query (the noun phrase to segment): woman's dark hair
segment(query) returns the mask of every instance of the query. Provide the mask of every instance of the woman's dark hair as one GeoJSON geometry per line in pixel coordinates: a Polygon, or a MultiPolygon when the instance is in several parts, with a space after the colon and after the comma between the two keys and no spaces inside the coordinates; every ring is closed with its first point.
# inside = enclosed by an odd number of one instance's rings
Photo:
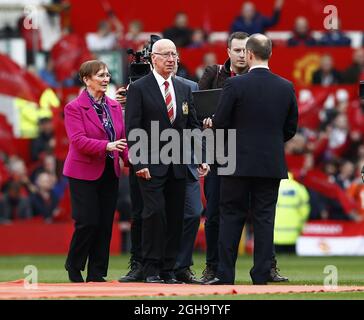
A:
{"type": "Polygon", "coordinates": [[[79,73],[79,78],[82,84],[83,82],[84,84],[83,78],[86,77],[91,77],[96,74],[99,70],[106,68],[107,70],[107,66],[104,62],[97,60],[90,60],[85,62],[80,66],[79,73]]]}

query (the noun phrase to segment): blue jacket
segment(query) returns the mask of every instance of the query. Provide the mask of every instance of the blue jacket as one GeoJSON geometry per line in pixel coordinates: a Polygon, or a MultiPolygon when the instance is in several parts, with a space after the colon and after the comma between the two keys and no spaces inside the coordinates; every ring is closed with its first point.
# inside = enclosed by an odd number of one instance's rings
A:
{"type": "Polygon", "coordinates": [[[251,22],[252,23],[246,23],[246,21],[240,16],[236,17],[236,18],[233,23],[230,31],[231,33],[240,31],[248,33],[250,35],[257,33],[261,33],[264,34],[266,29],[273,26],[278,23],[280,17],[281,11],[279,10],[274,10],[272,17],[266,17],[258,13],[256,13],[256,14],[251,22]]]}

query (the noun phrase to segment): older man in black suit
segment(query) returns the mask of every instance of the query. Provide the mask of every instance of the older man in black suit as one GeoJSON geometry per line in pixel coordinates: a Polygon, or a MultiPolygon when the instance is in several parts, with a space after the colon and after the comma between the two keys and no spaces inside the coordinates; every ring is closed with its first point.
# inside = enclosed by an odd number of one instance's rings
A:
{"type": "MultiPolygon", "coordinates": [[[[129,149],[132,163],[138,177],[144,205],[142,216],[142,235],[143,269],[146,283],[178,283],[173,270],[175,265],[183,228],[183,218],[185,197],[187,169],[185,164],[173,160],[170,164],[164,163],[160,156],[167,142],[160,139],[158,147],[151,147],[155,142],[152,137],[156,128],[161,132],[167,129],[174,131],[178,134],[180,144],[182,145],[183,129],[189,128],[193,129],[200,128],[193,104],[191,89],[180,81],[176,81],[171,75],[177,62],[177,56],[176,47],[172,41],[166,39],[162,39],[153,44],[152,53],[153,72],[130,85],[126,107],[126,125],[129,149]],[[149,149],[147,153],[147,161],[138,162],[133,150],[138,142],[132,137],[134,129],[140,129],[137,133],[143,130],[146,134],[149,149]]],[[[201,164],[198,168],[200,175],[206,175],[209,169],[208,164],[201,164]]]]}
{"type": "Polygon", "coordinates": [[[287,178],[287,171],[284,152],[284,143],[293,137],[296,133],[298,117],[298,111],[294,89],[292,83],[274,74],[269,70],[268,61],[272,53],[272,41],[262,34],[253,34],[248,40],[246,46],[246,60],[250,68],[247,74],[228,79],[225,84],[216,114],[213,120],[213,126],[217,129],[236,129],[236,171],[231,175],[222,176],[220,207],[221,211],[219,241],[219,263],[217,277],[208,284],[233,284],[235,279],[235,267],[241,233],[250,208],[253,216],[254,240],[254,265],[250,272],[253,284],[265,284],[269,281],[270,277],[275,211],[280,180],[287,178]]]}
{"type": "MultiPolygon", "coordinates": [[[[199,177],[196,164],[190,164],[186,167],[188,168],[188,173],[186,179],[185,209],[184,212],[183,233],[181,241],[181,245],[177,257],[175,269],[175,273],[177,280],[187,283],[198,284],[203,283],[195,277],[195,273],[190,269],[193,264],[193,254],[194,246],[200,224],[200,219],[203,208],[201,198],[199,177]]],[[[198,83],[177,75],[175,75],[175,79],[189,86],[192,92],[200,90],[199,89],[198,83]]],[[[177,73],[177,65],[174,73],[177,73]]]]}

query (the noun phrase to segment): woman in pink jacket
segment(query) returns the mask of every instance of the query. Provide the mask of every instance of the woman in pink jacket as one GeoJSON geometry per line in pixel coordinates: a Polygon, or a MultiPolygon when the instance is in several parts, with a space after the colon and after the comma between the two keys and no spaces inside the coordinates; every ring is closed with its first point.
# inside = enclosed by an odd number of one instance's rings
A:
{"type": "Polygon", "coordinates": [[[72,216],[75,221],[75,228],[71,242],[65,267],[68,272],[70,282],[85,282],[80,271],[85,269],[87,259],[88,261],[86,282],[104,282],[107,274],[112,227],[118,192],[118,178],[120,174],[120,167],[119,158],[122,157],[124,164],[128,163],[127,147],[121,105],[105,95],[111,77],[105,63],[93,59],[82,64],[79,71],[80,78],[86,87],[76,99],[67,104],[64,110],[65,120],[65,125],[69,141],[69,148],[63,171],[64,175],[68,177],[71,192],[72,216]]]}

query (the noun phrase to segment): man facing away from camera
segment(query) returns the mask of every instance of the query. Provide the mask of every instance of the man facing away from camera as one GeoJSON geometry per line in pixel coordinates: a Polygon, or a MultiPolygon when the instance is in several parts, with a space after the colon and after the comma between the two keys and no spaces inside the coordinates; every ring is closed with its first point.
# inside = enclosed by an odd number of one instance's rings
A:
{"type": "Polygon", "coordinates": [[[212,121],[213,127],[217,129],[236,129],[236,171],[231,175],[225,175],[221,177],[220,207],[221,211],[219,237],[219,263],[216,277],[207,284],[233,284],[235,280],[235,267],[242,230],[250,210],[253,218],[254,238],[254,265],[250,272],[253,284],[261,285],[271,281],[274,221],[280,179],[287,179],[287,169],[284,151],[284,143],[294,136],[297,129],[298,111],[295,93],[292,83],[274,74],[269,70],[268,63],[272,53],[272,43],[269,38],[261,34],[251,35],[246,43],[245,53],[246,61],[250,68],[247,74],[229,79],[225,83],[216,113],[212,121]]]}
{"type": "MultiPolygon", "coordinates": [[[[205,232],[207,249],[206,258],[206,266],[201,279],[204,283],[213,280],[216,276],[217,268],[219,260],[218,251],[218,244],[220,212],[219,206],[220,198],[220,186],[221,178],[217,173],[217,164],[210,165],[211,171],[205,178],[204,189],[205,196],[207,201],[205,215],[206,215],[205,232]]],[[[245,46],[249,36],[246,32],[234,32],[229,36],[227,44],[227,50],[228,58],[223,65],[215,65],[207,67],[202,77],[199,82],[199,86],[200,90],[222,88],[227,80],[236,76],[245,74],[249,71],[249,67],[245,58],[245,46]]],[[[288,281],[288,278],[280,275],[278,271],[274,248],[272,249],[272,256],[270,282],[283,282],[288,281]]]]}

